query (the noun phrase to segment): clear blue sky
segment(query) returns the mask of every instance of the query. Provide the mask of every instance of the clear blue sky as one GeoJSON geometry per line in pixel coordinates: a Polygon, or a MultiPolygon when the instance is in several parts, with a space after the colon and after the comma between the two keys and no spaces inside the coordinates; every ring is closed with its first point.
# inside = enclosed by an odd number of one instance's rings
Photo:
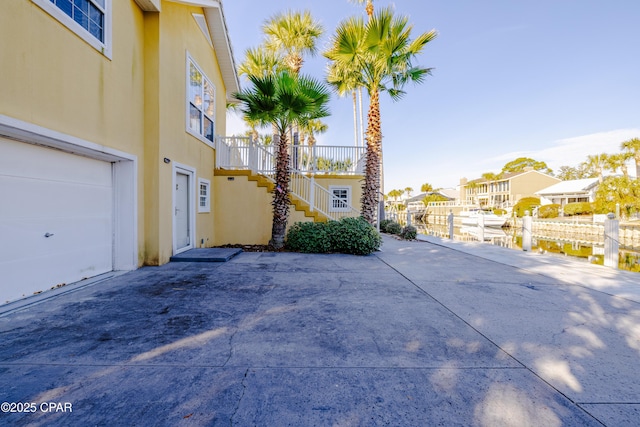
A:
{"type": "MultiPolygon", "coordinates": [[[[418,61],[419,65],[435,69],[422,85],[407,87],[408,96],[394,103],[383,93],[382,121],[385,179],[385,192],[398,188],[413,187],[417,193],[426,181],[437,187],[456,187],[461,177],[478,178],[483,172],[498,172],[506,162],[525,155],[543,161],[555,170],[562,165],[576,166],[590,154],[617,152],[621,141],[640,136],[640,0],[401,0],[394,2],[374,0],[375,8],[393,6],[396,13],[408,16],[416,34],[436,28],[439,36],[427,45],[418,61]]],[[[287,10],[308,10],[326,28],[319,47],[323,49],[340,21],[346,17],[364,13],[364,7],[344,0],[269,1],[233,0],[223,4],[237,64],[243,60],[245,48],[259,45],[262,39],[261,26],[267,18],[287,10]]],[[[352,99],[333,96],[330,106],[332,116],[325,119],[330,129],[318,139],[323,145],[353,145],[352,99]]],[[[324,79],[326,60],[318,56],[306,60],[301,72],[324,79]]],[[[229,118],[228,134],[242,133],[241,120],[229,118]]]]}

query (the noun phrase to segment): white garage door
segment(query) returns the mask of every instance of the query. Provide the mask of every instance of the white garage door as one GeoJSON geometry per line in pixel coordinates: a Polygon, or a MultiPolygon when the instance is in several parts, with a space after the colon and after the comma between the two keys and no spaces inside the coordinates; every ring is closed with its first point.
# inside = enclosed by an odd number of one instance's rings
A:
{"type": "Polygon", "coordinates": [[[52,149],[0,138],[0,304],[27,296],[62,284],[66,284],[109,271],[113,269],[113,204],[112,167],[111,163],[79,156],[52,149]]]}

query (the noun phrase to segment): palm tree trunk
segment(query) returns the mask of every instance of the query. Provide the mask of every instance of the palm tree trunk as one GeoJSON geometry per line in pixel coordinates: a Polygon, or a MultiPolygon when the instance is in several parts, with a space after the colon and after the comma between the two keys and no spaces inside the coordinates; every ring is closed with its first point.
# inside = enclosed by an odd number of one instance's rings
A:
{"type": "Polygon", "coordinates": [[[636,179],[640,180],[640,153],[639,153],[633,158],[635,159],[636,171],[636,179]]]}
{"type": "Polygon", "coordinates": [[[288,146],[286,130],[275,141],[277,149],[276,156],[276,186],[273,192],[273,199],[272,203],[273,209],[272,237],[269,244],[274,250],[281,250],[284,246],[284,241],[289,211],[289,185],[290,179],[288,146]]]}
{"type": "Polygon", "coordinates": [[[352,92],[353,102],[353,108],[354,130],[354,143],[357,148],[359,145],[358,130],[357,109],[356,91],[355,90],[352,92]]]}
{"type": "Polygon", "coordinates": [[[361,213],[367,222],[374,224],[378,207],[378,194],[380,187],[381,133],[380,116],[379,93],[376,89],[371,95],[369,108],[366,141],[367,150],[366,159],[366,170],[361,203],[361,213]]]}
{"type": "Polygon", "coordinates": [[[359,95],[359,108],[360,128],[360,132],[359,134],[361,143],[360,146],[364,146],[364,127],[363,112],[362,91],[362,87],[358,87],[359,95]]]}
{"type": "Polygon", "coordinates": [[[365,9],[368,16],[368,18],[370,21],[372,17],[374,12],[374,8],[373,4],[371,0],[368,0],[366,4],[366,5],[365,9]]]}

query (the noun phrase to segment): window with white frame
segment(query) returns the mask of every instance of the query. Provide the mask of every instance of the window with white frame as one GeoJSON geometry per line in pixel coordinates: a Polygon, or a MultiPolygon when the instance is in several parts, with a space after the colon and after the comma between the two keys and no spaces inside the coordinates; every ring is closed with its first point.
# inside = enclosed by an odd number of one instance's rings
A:
{"type": "Polygon", "coordinates": [[[330,186],[329,190],[332,196],[331,198],[330,211],[333,212],[342,212],[349,211],[351,202],[351,187],[334,186],[330,186]]]}
{"type": "Polygon", "coordinates": [[[192,134],[200,138],[210,142],[214,142],[215,122],[215,88],[211,82],[193,60],[190,56],[188,56],[187,67],[188,78],[187,83],[187,131],[192,134]]]}
{"type": "Polygon", "coordinates": [[[111,4],[112,0],[32,0],[32,1],[75,33],[89,44],[109,57],[111,52],[110,27],[111,29],[111,4]]]}
{"type": "Polygon", "coordinates": [[[199,177],[198,182],[198,212],[210,212],[210,181],[199,177]]]}

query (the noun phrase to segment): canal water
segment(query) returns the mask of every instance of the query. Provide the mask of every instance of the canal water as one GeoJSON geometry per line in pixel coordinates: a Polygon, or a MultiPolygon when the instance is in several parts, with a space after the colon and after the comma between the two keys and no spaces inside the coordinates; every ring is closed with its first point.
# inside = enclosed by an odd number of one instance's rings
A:
{"type": "MultiPolygon", "coordinates": [[[[557,238],[538,238],[534,236],[532,242],[532,250],[551,255],[576,257],[591,263],[604,265],[604,244],[590,243],[577,240],[557,238]]],[[[514,228],[504,228],[500,229],[486,228],[480,230],[476,227],[466,227],[454,226],[454,240],[465,241],[480,241],[484,238],[485,243],[522,251],[522,230],[514,228]]],[[[619,252],[619,269],[636,272],[640,272],[640,248],[621,246],[619,252]]],[[[444,238],[448,238],[449,231],[447,225],[414,223],[420,233],[444,238]]]]}

